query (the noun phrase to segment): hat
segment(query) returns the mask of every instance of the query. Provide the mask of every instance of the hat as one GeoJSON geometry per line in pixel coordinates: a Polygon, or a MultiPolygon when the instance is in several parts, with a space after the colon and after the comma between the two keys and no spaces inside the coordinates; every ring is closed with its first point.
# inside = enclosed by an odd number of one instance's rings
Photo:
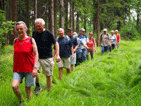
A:
{"type": "Polygon", "coordinates": [[[105,29],[104,27],[103,31],[107,31],[106,27],[105,29]]]}
{"type": "Polygon", "coordinates": [[[73,29],[71,28],[69,28],[67,29],[73,31],[73,29]]]}
{"type": "Polygon", "coordinates": [[[77,32],[74,32],[73,34],[74,36],[78,36],[77,32]]]}
{"type": "Polygon", "coordinates": [[[80,31],[85,31],[85,29],[83,28],[81,28],[80,31]]]}

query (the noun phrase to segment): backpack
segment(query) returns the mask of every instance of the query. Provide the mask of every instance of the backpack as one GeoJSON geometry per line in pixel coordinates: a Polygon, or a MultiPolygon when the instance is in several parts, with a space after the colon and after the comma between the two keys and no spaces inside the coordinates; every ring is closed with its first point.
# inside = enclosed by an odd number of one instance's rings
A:
{"type": "MultiPolygon", "coordinates": [[[[102,36],[103,32],[100,36],[101,42],[102,40],[102,36]]],[[[108,33],[105,35],[109,36],[108,33]]]]}

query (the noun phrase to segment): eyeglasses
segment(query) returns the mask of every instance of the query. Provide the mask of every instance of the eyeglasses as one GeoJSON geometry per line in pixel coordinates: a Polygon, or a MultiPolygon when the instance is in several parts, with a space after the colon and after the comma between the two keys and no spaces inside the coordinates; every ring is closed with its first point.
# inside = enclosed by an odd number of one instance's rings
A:
{"type": "Polygon", "coordinates": [[[71,31],[68,31],[68,33],[71,33],[71,31]]]}

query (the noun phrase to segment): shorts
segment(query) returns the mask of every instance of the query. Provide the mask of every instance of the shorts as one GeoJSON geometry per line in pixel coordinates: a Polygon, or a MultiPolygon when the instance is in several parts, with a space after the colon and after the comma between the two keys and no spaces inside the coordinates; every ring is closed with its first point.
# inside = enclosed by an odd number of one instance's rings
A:
{"type": "Polygon", "coordinates": [[[42,71],[44,75],[49,76],[53,75],[54,63],[53,58],[48,58],[46,59],[39,59],[38,62],[37,69],[40,73],[41,65],[42,67],[42,71]]]}
{"type": "Polygon", "coordinates": [[[25,85],[26,87],[30,87],[35,85],[35,78],[32,77],[32,72],[24,73],[18,72],[14,72],[13,79],[13,80],[17,80],[21,82],[22,84],[22,80],[25,76],[25,85]]]}
{"type": "Polygon", "coordinates": [[[58,69],[59,68],[63,68],[70,69],[70,57],[68,58],[61,58],[59,62],[57,62],[58,69]]]}
{"type": "Polygon", "coordinates": [[[74,53],[74,58],[73,60],[71,55],[70,59],[70,64],[72,65],[76,64],[76,53],[74,53]]]}

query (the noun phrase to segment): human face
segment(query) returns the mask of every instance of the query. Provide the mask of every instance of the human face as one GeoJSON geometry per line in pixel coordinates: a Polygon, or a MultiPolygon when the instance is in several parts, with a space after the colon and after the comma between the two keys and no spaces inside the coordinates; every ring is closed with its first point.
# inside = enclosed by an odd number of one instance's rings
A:
{"type": "Polygon", "coordinates": [[[20,37],[24,37],[26,34],[27,28],[26,30],[23,24],[18,24],[20,25],[16,25],[16,29],[17,33],[19,36],[20,37]]]}
{"type": "Polygon", "coordinates": [[[73,35],[73,31],[69,30],[68,30],[67,34],[69,35],[67,36],[72,36],[73,35]]]}
{"type": "Polygon", "coordinates": [[[60,29],[58,29],[58,33],[61,38],[64,37],[64,31],[60,29]]]}
{"type": "Polygon", "coordinates": [[[85,31],[80,31],[80,34],[83,35],[85,34],[85,31]]]}
{"type": "Polygon", "coordinates": [[[114,31],[111,31],[111,34],[114,35],[114,31]]]}
{"type": "Polygon", "coordinates": [[[104,31],[104,34],[108,33],[106,32],[108,31],[104,31]]]}
{"type": "Polygon", "coordinates": [[[89,34],[89,37],[92,37],[93,35],[94,34],[89,34]]]}
{"type": "Polygon", "coordinates": [[[115,34],[119,33],[117,32],[119,31],[115,31],[115,34]]]}
{"type": "Polygon", "coordinates": [[[40,22],[36,22],[35,25],[36,29],[38,33],[42,33],[44,29],[45,26],[42,25],[42,21],[38,21],[40,22]]]}

